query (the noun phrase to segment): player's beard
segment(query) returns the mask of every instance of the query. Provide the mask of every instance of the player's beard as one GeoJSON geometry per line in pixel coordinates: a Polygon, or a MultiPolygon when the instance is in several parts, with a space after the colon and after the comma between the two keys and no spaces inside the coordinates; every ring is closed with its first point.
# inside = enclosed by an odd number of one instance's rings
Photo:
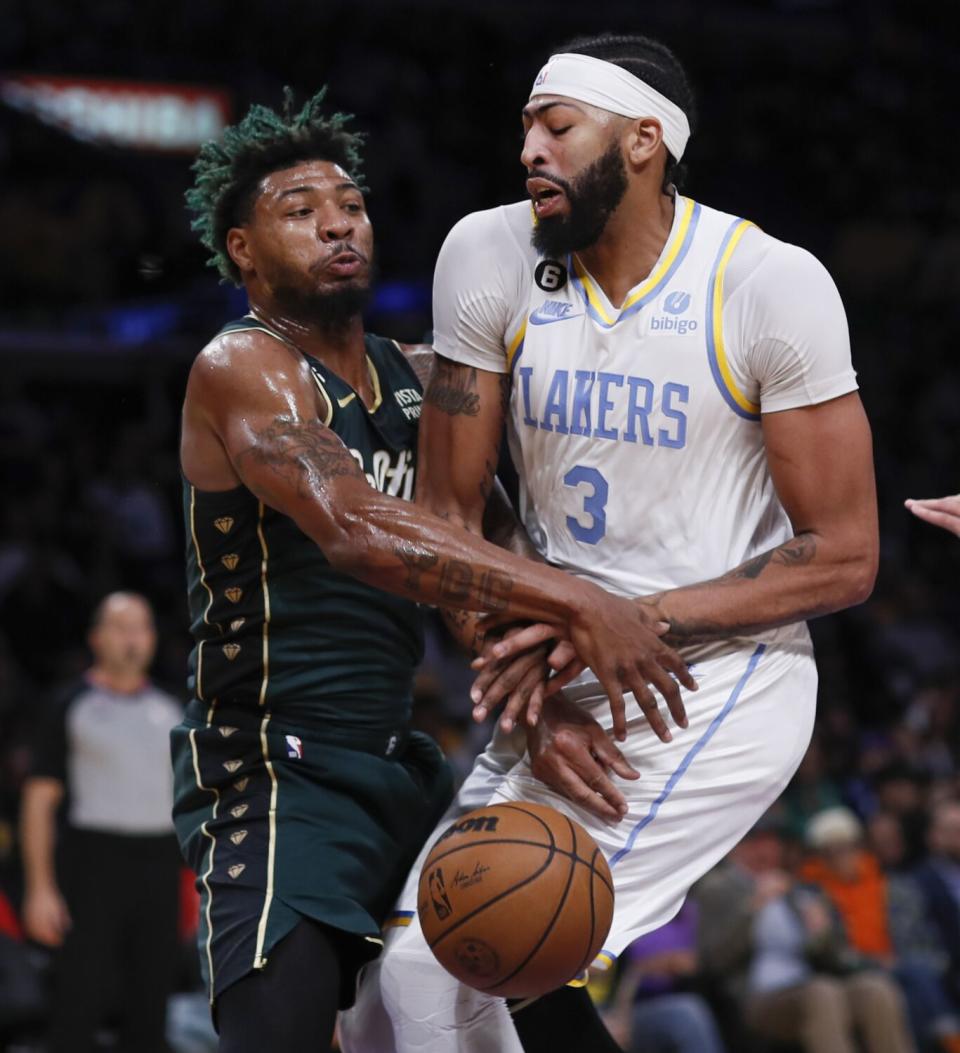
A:
{"type": "Polygon", "coordinates": [[[289,281],[280,280],[273,286],[273,296],[283,313],[302,324],[328,332],[335,332],[346,328],[363,313],[371,300],[374,263],[372,259],[366,275],[319,287],[313,286],[306,287],[293,276],[289,281]]]}
{"type": "Polygon", "coordinates": [[[541,175],[563,188],[569,205],[567,214],[539,220],[534,226],[531,238],[534,247],[543,256],[555,258],[590,247],[601,237],[610,216],[622,201],[628,187],[627,172],[622,155],[619,140],[615,139],[606,151],[569,182],[547,173],[534,170],[530,176],[541,175]]]}

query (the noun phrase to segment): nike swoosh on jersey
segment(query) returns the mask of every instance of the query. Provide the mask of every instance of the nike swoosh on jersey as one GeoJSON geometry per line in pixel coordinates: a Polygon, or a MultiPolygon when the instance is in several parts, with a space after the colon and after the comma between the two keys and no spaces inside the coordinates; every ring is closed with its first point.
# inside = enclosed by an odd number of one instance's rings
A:
{"type": "Polygon", "coordinates": [[[583,312],[570,313],[561,315],[541,313],[542,308],[538,308],[529,315],[529,323],[536,325],[546,325],[556,322],[560,322],[583,316],[583,312]]]}
{"type": "Polygon", "coordinates": [[[351,403],[352,400],[356,398],[356,393],[350,393],[349,395],[342,397],[338,397],[337,402],[339,407],[344,408],[351,403]]]}

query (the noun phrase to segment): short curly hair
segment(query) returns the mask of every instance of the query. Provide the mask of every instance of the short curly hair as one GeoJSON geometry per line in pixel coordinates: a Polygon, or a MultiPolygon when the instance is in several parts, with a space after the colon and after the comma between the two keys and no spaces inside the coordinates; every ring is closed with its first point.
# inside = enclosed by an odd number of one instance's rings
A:
{"type": "Polygon", "coordinates": [[[267,175],[305,161],[322,160],[340,165],[363,191],[361,150],[365,135],[345,129],[352,116],[339,113],[324,116],[320,108],[327,91],[324,86],[295,113],[293,90],[285,88],[283,110],[279,112],[262,105],[253,105],[239,123],[225,129],[220,139],[209,141],[202,146],[192,168],[195,175],[194,184],[185,194],[188,210],[195,214],[191,226],[211,254],[207,265],[217,268],[224,279],[241,285],[241,274],[226,249],[227,232],[233,227],[248,221],[261,182],[267,175]]]}

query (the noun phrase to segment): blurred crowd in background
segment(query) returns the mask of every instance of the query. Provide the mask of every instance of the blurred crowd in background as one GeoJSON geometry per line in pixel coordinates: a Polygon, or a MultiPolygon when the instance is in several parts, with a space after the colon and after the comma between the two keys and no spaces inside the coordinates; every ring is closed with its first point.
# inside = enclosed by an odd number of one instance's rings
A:
{"type": "MultiPolygon", "coordinates": [[[[253,0],[233,5],[42,1],[5,9],[0,70],[207,84],[228,91],[236,118],[254,101],[276,104],[288,84],[302,97],[327,82],[331,106],[353,113],[368,136],[366,176],[378,250],[381,291],[370,311],[370,329],[402,339],[423,339],[430,331],[429,291],[433,262],[446,231],[463,213],[522,197],[519,109],[550,46],[578,33],[612,29],[649,33],[672,45],[687,66],[698,94],[699,120],[688,155],[685,192],[812,250],[833,273],[846,304],[863,398],[875,432],[883,561],[876,593],[867,604],[813,625],[821,682],[817,731],[800,772],[738,866],[762,882],[750,911],[782,898],[797,880],[821,888],[823,905],[794,913],[835,938],[829,975],[852,975],[870,960],[896,979],[919,1042],[960,1041],[960,815],[960,710],[960,543],[906,514],[902,500],[957,491],[960,388],[960,150],[949,126],[960,40],[945,29],[944,4],[887,0],[676,0],[668,5],[605,3],[602,25],[572,2],[542,6],[499,3],[329,3],[253,0]],[[849,917],[849,885],[872,881],[874,918],[849,917]],[[943,1000],[923,1009],[914,963],[943,1000]],[[942,878],[938,900],[923,877],[932,867],[942,878]],[[830,809],[829,837],[810,823],[830,809]]],[[[16,939],[20,883],[16,836],[18,795],[47,698],[89,662],[84,636],[93,605],[113,588],[141,590],[154,604],[160,632],[154,677],[184,698],[187,636],[177,444],[179,406],[190,359],[223,322],[244,312],[243,299],[208,269],[182,206],[190,155],[142,152],[84,141],[0,101],[0,475],[5,499],[0,506],[0,908],[0,929],[16,939]]],[[[670,991],[705,988],[730,1050],[754,1049],[744,1032],[755,952],[746,935],[737,966],[711,960],[710,944],[681,935],[662,969],[627,969],[631,1007],[670,991]],[[714,983],[737,972],[742,984],[714,983]]],[[[418,718],[465,772],[489,730],[470,723],[465,664],[434,625],[419,686],[418,718]]],[[[598,990],[623,1035],[625,996],[598,990]]]]}

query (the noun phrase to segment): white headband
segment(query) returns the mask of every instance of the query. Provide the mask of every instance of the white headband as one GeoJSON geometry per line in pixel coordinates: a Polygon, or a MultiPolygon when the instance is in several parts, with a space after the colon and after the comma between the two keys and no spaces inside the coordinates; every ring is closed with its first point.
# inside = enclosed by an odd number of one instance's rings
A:
{"type": "Polygon", "coordinates": [[[529,98],[546,94],[569,97],[629,118],[652,117],[660,122],[664,144],[676,161],[680,161],[691,131],[685,114],[677,105],[640,79],[621,67],[606,61],[582,54],[562,53],[551,56],[536,78],[529,98]]]}

